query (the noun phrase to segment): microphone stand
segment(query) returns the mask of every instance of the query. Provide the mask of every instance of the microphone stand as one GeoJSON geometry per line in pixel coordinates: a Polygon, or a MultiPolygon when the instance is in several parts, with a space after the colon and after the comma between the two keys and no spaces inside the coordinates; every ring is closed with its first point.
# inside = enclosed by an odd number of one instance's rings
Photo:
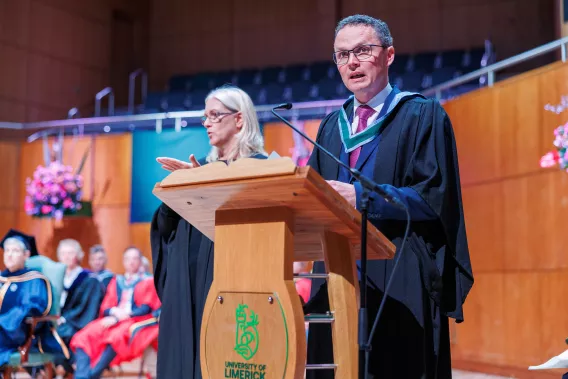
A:
{"type": "Polygon", "coordinates": [[[350,167],[318,143],[313,140],[277,113],[276,109],[292,109],[292,103],[286,103],[272,108],[272,114],[284,123],[341,166],[347,169],[354,178],[359,181],[362,187],[362,192],[360,204],[362,216],[361,239],[361,267],[360,304],[358,323],[359,365],[359,379],[365,379],[368,367],[368,358],[371,348],[368,336],[367,284],[367,226],[369,195],[370,191],[375,192],[391,204],[406,210],[406,206],[386,192],[375,182],[361,174],[358,170],[350,167]]]}
{"type": "Polygon", "coordinates": [[[371,350],[371,346],[368,337],[368,320],[367,297],[367,222],[368,214],[369,192],[368,187],[363,185],[360,203],[362,217],[361,236],[361,262],[360,305],[358,323],[358,334],[359,356],[359,379],[366,379],[367,367],[368,362],[367,358],[371,350]]]}

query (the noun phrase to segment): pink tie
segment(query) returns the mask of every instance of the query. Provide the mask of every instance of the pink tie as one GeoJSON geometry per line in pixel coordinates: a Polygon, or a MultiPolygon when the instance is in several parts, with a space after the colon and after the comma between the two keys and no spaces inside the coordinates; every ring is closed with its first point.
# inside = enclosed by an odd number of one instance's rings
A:
{"type": "MultiPolygon", "coordinates": [[[[367,105],[362,105],[357,108],[356,113],[359,118],[356,133],[358,133],[366,129],[368,125],[367,124],[368,119],[375,113],[374,109],[373,109],[367,105]]],[[[351,168],[355,167],[361,151],[361,147],[358,147],[350,153],[349,158],[349,163],[351,168]]]]}

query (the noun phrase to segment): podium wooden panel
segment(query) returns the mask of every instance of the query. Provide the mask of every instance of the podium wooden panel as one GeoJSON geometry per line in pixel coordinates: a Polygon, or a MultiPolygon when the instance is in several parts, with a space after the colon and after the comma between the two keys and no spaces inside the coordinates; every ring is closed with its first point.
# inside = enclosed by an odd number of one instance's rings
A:
{"type": "MultiPolygon", "coordinates": [[[[332,327],[337,378],[357,378],[358,353],[357,338],[358,283],[355,262],[359,258],[361,215],[311,168],[297,168],[288,157],[272,160],[243,159],[228,165],[218,162],[194,169],[175,171],[154,187],[154,194],[215,243],[214,278],[206,303],[201,332],[201,366],[204,378],[232,377],[303,378],[306,359],[306,342],[302,307],[293,282],[293,261],[321,260],[326,262],[330,303],[334,320],[332,327]]],[[[394,255],[394,245],[369,222],[368,227],[368,252],[370,259],[391,259],[394,255]]]]}
{"type": "MultiPolygon", "coordinates": [[[[296,167],[289,158],[270,160],[242,159],[228,166],[221,162],[210,164],[200,168],[175,171],[154,188],[154,194],[213,241],[215,240],[215,211],[233,209],[264,208],[278,206],[283,206],[292,209],[295,217],[294,230],[294,249],[296,261],[324,260],[320,236],[324,230],[334,232],[347,237],[358,260],[361,222],[360,213],[355,209],[328,184],[319,174],[309,167],[296,167]]],[[[368,251],[369,259],[391,259],[394,255],[394,245],[370,223],[368,223],[368,251]]]]}

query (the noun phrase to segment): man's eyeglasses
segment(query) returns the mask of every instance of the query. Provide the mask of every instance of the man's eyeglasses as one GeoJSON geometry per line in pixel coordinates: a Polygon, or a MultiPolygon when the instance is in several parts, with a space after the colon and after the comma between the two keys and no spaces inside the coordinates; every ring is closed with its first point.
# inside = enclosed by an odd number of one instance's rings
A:
{"type": "Polygon", "coordinates": [[[362,45],[350,50],[337,51],[333,53],[333,60],[336,65],[342,65],[346,64],[349,60],[351,52],[356,56],[359,61],[364,61],[370,59],[372,56],[373,51],[373,47],[385,47],[381,45],[368,44],[362,45]]]}
{"type": "Polygon", "coordinates": [[[211,111],[208,116],[206,115],[202,116],[201,118],[201,122],[204,126],[208,118],[211,123],[217,123],[221,121],[224,116],[239,113],[237,112],[219,112],[211,111]]]}

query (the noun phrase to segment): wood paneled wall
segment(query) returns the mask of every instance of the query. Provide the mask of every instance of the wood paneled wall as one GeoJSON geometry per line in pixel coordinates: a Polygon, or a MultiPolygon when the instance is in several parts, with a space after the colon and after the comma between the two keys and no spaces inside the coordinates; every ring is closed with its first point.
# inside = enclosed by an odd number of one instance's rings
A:
{"type": "MultiPolygon", "coordinates": [[[[19,163],[21,155],[21,148],[19,142],[4,142],[0,141],[0,176],[4,184],[0,188],[0,239],[11,228],[16,226],[19,209],[19,190],[22,184],[19,179],[19,163]]],[[[4,269],[3,261],[0,261],[0,267],[4,269]]]]}
{"type": "Polygon", "coordinates": [[[170,76],[177,74],[283,65],[331,59],[334,30],[337,21],[350,14],[367,13],[389,23],[398,53],[460,49],[483,46],[485,38],[492,39],[498,50],[498,56],[502,59],[555,39],[555,25],[554,0],[397,0],[289,0],[284,3],[259,0],[229,0],[218,2],[186,2],[174,0],[153,0],[150,48],[150,63],[151,83],[155,89],[162,89],[170,76]]]}
{"type": "MultiPolygon", "coordinates": [[[[84,115],[93,108],[95,94],[103,88],[110,85],[117,86],[122,85],[126,91],[129,77],[124,77],[122,83],[111,83],[110,73],[112,69],[111,53],[113,46],[113,10],[123,10],[137,20],[148,23],[148,1],[124,0],[101,1],[97,0],[0,0],[0,121],[27,122],[66,118],[68,110],[73,107],[80,107],[84,115]]],[[[131,58],[133,66],[146,65],[147,53],[147,35],[135,24],[134,30],[136,42],[142,39],[144,46],[136,46],[131,58]]]]}
{"type": "MultiPolygon", "coordinates": [[[[274,122],[272,123],[266,123],[263,128],[265,145],[265,149],[268,154],[272,153],[274,151],[281,156],[292,156],[293,151],[292,150],[294,146],[293,130],[283,123],[274,122]]],[[[304,122],[304,133],[314,140],[316,139],[318,129],[320,124],[320,120],[310,120],[304,122]]]]}
{"type": "Polygon", "coordinates": [[[539,167],[539,158],[552,148],[553,130],[568,121],[568,110],[558,115],[544,110],[545,104],[559,104],[562,96],[568,95],[568,65],[560,63],[542,68],[461,97],[449,102],[444,105],[454,125],[458,148],[467,231],[475,279],[475,284],[465,306],[465,322],[453,328],[453,357],[458,367],[478,369],[527,378],[548,377],[550,373],[527,372],[528,365],[540,364],[566,349],[565,339],[568,335],[568,316],[563,306],[568,294],[568,235],[565,231],[564,223],[568,192],[568,174],[557,169],[543,169],[539,167]]]}
{"type": "MultiPolygon", "coordinates": [[[[60,239],[73,238],[79,241],[86,253],[93,244],[101,243],[107,250],[109,257],[109,269],[118,272],[122,271],[122,252],[128,245],[134,245],[142,249],[143,253],[150,258],[151,254],[149,243],[149,225],[130,225],[132,139],[130,133],[120,135],[103,135],[75,139],[67,137],[64,144],[63,162],[77,168],[84,153],[90,151],[82,173],[84,177],[84,199],[93,203],[93,217],[66,217],[60,223],[52,219],[40,219],[29,216],[23,210],[25,194],[25,180],[32,175],[36,166],[43,163],[43,150],[41,142],[9,145],[6,149],[4,145],[0,145],[0,156],[6,164],[6,175],[14,178],[15,186],[1,186],[0,207],[0,232],[16,227],[25,232],[35,235],[41,253],[56,259],[56,249],[60,239]]],[[[82,264],[87,265],[86,257],[82,264]]]]}

